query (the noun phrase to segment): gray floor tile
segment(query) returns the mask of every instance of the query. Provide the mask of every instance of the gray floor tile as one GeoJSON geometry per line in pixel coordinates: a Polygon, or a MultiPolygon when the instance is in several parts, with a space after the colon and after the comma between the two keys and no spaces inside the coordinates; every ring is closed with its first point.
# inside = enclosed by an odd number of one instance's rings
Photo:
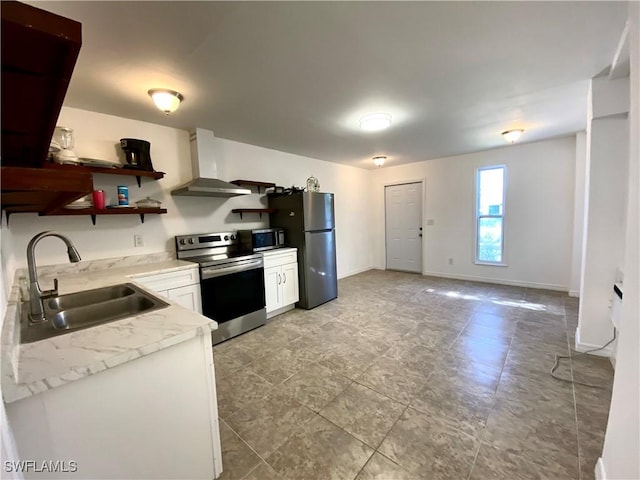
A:
{"type": "Polygon", "coordinates": [[[583,354],[579,355],[575,352],[572,352],[572,364],[574,379],[581,382],[601,386],[608,388],[612,388],[614,371],[609,359],[592,355],[587,355],[583,354]]]}
{"type": "Polygon", "coordinates": [[[374,448],[378,446],[403,412],[405,406],[385,396],[357,383],[353,383],[325,407],[319,414],[343,429],[361,441],[374,448]]]}
{"type": "Polygon", "coordinates": [[[547,457],[550,461],[554,461],[564,468],[570,469],[576,467],[578,451],[576,426],[566,416],[566,412],[561,412],[557,418],[548,412],[542,414],[529,410],[521,402],[497,402],[487,421],[483,441],[499,449],[520,455],[532,461],[540,457],[547,457]]]}
{"type": "Polygon", "coordinates": [[[242,480],[280,480],[282,477],[270,466],[265,462],[261,462],[242,480]]]}
{"type": "Polygon", "coordinates": [[[265,397],[271,392],[273,385],[244,367],[234,374],[223,377],[216,377],[216,385],[219,416],[225,419],[247,404],[265,397]]]}
{"type": "Polygon", "coordinates": [[[459,358],[447,353],[441,359],[441,360],[434,369],[431,377],[442,378],[462,391],[469,393],[481,395],[494,395],[500,381],[502,372],[501,369],[486,365],[481,363],[477,363],[462,361],[459,358]]]}
{"type": "Polygon", "coordinates": [[[505,305],[500,303],[500,300],[489,298],[477,305],[469,319],[469,325],[479,325],[495,329],[499,329],[510,333],[514,333],[517,322],[521,317],[521,309],[514,305],[505,305]]]}
{"type": "Polygon", "coordinates": [[[339,298],[310,311],[296,309],[271,319],[266,325],[214,347],[219,416],[230,423],[221,422],[225,477],[250,480],[295,479],[386,480],[455,478],[538,479],[593,478],[593,467],[601,454],[611,395],[613,372],[607,359],[577,355],[568,348],[573,345],[579,302],[560,292],[487,284],[396,272],[374,270],[339,280],[339,298]],[[561,362],[556,374],[607,386],[601,391],[552,379],[549,372],[558,353],[574,356],[561,362]]]}
{"type": "Polygon", "coordinates": [[[374,451],[369,447],[319,415],[305,424],[291,437],[265,460],[284,478],[295,479],[327,479],[336,480],[353,479],[360,471],[374,451]]]}
{"type": "Polygon", "coordinates": [[[327,368],[350,379],[356,379],[372,364],[378,355],[372,352],[365,347],[345,344],[338,349],[330,349],[324,357],[318,363],[327,368]]]}
{"type": "Polygon", "coordinates": [[[510,344],[514,333],[518,324],[515,320],[507,320],[503,317],[477,312],[475,312],[461,333],[461,337],[482,338],[492,341],[498,341],[502,343],[510,344]]]}
{"type": "Polygon", "coordinates": [[[397,360],[385,357],[382,357],[377,360],[360,376],[355,380],[360,384],[370,388],[407,406],[411,401],[422,389],[426,384],[430,371],[426,372],[411,369],[397,360]]]}
{"type": "Polygon", "coordinates": [[[259,359],[251,363],[246,367],[264,379],[275,385],[282,383],[310,363],[310,361],[302,356],[298,355],[297,352],[286,347],[283,347],[270,352],[259,359]]]}
{"type": "MultiPolygon", "coordinates": [[[[519,455],[512,454],[508,451],[498,449],[488,444],[483,444],[479,452],[471,475],[470,480],[485,480],[489,479],[506,480],[579,480],[577,468],[569,468],[546,457],[539,457],[537,462],[533,462],[519,455]]],[[[565,463],[572,463],[570,459],[565,463]]]]}
{"type": "Polygon", "coordinates": [[[409,408],[404,413],[378,449],[381,453],[412,473],[431,479],[467,478],[470,473],[476,453],[480,444],[479,440],[451,427],[440,419],[409,408]]]}
{"type": "Polygon", "coordinates": [[[445,375],[433,374],[424,388],[411,402],[411,407],[417,410],[442,419],[454,427],[472,436],[481,438],[486,422],[493,404],[493,393],[470,393],[466,387],[450,381],[445,375]]]}
{"type": "Polygon", "coordinates": [[[235,374],[244,368],[244,364],[234,358],[232,353],[229,355],[214,352],[214,362],[215,374],[216,378],[220,378],[225,377],[231,374],[235,374]]]}
{"type": "Polygon", "coordinates": [[[224,421],[219,421],[222,451],[223,473],[218,480],[241,480],[254,468],[262,461],[256,454],[224,421]]]}
{"type": "Polygon", "coordinates": [[[539,410],[549,404],[548,410],[558,408],[560,404],[570,407],[573,413],[574,402],[573,387],[570,383],[560,381],[554,378],[550,375],[548,370],[540,372],[536,371],[528,372],[525,376],[509,371],[506,366],[502,373],[496,394],[496,399],[515,400],[521,399],[524,401],[534,402],[539,410]]]}
{"type": "Polygon", "coordinates": [[[438,365],[445,354],[442,349],[426,346],[421,342],[419,338],[409,335],[389,348],[384,354],[385,358],[391,359],[410,370],[418,372],[424,376],[428,376],[438,365]]]}
{"type": "Polygon", "coordinates": [[[318,364],[310,364],[291,377],[280,386],[280,390],[287,393],[300,403],[314,411],[318,412],[352,383],[352,380],[318,364]]]}
{"type": "Polygon", "coordinates": [[[459,337],[450,347],[449,352],[463,360],[470,363],[480,363],[492,367],[502,369],[510,346],[500,342],[483,339],[464,337],[459,337]]]}
{"type": "Polygon", "coordinates": [[[382,455],[376,452],[372,456],[356,478],[356,480],[414,480],[417,478],[415,474],[410,473],[398,465],[382,455]]]}
{"type": "Polygon", "coordinates": [[[302,425],[314,416],[313,412],[297,402],[285,393],[274,391],[264,399],[248,404],[226,420],[230,427],[240,435],[256,452],[264,458],[272,452],[290,436],[302,425]]]}

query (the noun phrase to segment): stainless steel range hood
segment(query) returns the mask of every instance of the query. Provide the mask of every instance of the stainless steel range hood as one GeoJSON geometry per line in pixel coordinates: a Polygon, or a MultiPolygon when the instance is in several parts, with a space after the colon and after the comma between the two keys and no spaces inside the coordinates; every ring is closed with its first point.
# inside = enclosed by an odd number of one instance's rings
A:
{"type": "Polygon", "coordinates": [[[236,185],[217,179],[217,166],[214,148],[215,139],[212,131],[201,129],[197,129],[190,134],[191,158],[194,179],[191,181],[171,191],[172,195],[179,196],[222,197],[227,198],[235,196],[250,194],[252,190],[241,188],[236,185]]]}

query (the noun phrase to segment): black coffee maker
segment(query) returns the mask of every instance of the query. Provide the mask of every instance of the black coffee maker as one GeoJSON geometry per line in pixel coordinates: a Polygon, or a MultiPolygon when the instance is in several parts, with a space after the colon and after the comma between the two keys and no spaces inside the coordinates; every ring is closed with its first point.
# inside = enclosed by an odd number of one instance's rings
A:
{"type": "Polygon", "coordinates": [[[142,170],[150,171],[154,171],[150,155],[150,142],[144,140],[128,138],[120,139],[120,144],[124,152],[127,163],[123,168],[142,170]]]}

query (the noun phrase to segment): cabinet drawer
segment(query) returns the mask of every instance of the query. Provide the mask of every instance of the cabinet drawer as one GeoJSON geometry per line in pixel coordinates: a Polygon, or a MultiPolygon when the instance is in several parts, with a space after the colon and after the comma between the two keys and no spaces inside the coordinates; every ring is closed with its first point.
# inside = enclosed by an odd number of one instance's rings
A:
{"type": "Polygon", "coordinates": [[[276,254],[265,255],[263,259],[264,263],[264,267],[267,268],[275,266],[279,266],[292,263],[297,263],[297,250],[289,251],[290,252],[274,255],[276,254]]]}
{"type": "Polygon", "coordinates": [[[158,274],[146,275],[133,277],[133,280],[152,290],[157,291],[165,290],[190,285],[199,284],[199,275],[198,268],[197,267],[189,269],[158,274]]]}

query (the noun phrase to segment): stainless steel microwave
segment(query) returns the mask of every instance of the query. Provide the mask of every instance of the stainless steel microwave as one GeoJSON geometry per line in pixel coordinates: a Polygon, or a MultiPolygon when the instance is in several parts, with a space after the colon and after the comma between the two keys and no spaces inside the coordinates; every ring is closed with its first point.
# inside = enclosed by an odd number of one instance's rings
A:
{"type": "Polygon", "coordinates": [[[268,228],[266,229],[240,230],[238,232],[238,238],[242,249],[256,252],[284,247],[285,245],[285,236],[284,229],[278,228],[268,228]]]}

